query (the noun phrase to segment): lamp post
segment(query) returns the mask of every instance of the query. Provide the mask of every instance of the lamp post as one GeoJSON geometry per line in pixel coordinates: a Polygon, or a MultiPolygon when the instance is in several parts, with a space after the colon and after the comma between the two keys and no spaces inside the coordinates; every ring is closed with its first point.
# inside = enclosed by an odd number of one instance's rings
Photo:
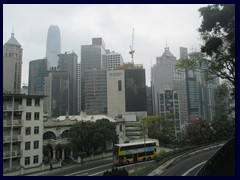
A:
{"type": "Polygon", "coordinates": [[[143,133],[144,143],[144,158],[146,161],[146,149],[145,136],[145,125],[142,123],[140,123],[143,129],[143,133]]]}

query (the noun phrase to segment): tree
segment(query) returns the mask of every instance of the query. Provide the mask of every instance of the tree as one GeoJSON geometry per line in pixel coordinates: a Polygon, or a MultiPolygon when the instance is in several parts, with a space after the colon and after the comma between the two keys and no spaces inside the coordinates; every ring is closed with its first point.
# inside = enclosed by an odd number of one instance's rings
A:
{"type": "Polygon", "coordinates": [[[139,123],[140,128],[141,127],[145,126],[143,127],[147,130],[149,138],[154,138],[158,139],[160,143],[165,144],[169,144],[174,138],[174,130],[175,130],[174,126],[174,122],[173,120],[174,116],[173,114],[169,114],[164,116],[161,115],[144,117],[139,123]]]}
{"type": "Polygon", "coordinates": [[[205,73],[209,77],[219,77],[230,82],[232,86],[233,90],[233,97],[235,97],[235,4],[214,4],[199,9],[200,14],[203,18],[200,28],[198,30],[202,38],[204,44],[202,45],[201,50],[204,56],[195,56],[189,59],[182,59],[177,67],[185,68],[194,70],[198,69],[205,73]]]}
{"type": "Polygon", "coordinates": [[[195,117],[197,118],[191,118],[188,125],[186,126],[184,136],[185,142],[192,145],[196,145],[205,143],[209,142],[213,140],[212,136],[212,132],[213,132],[211,128],[209,123],[205,120],[199,117],[195,117]]]}
{"type": "Polygon", "coordinates": [[[102,150],[106,150],[106,144],[107,142],[111,142],[115,143],[117,140],[117,138],[115,124],[106,119],[101,119],[103,120],[97,120],[96,122],[86,121],[82,121],[78,123],[71,128],[69,132],[69,138],[71,147],[72,146],[76,153],[80,153],[82,154],[83,152],[89,155],[100,147],[102,147],[102,150]]]}

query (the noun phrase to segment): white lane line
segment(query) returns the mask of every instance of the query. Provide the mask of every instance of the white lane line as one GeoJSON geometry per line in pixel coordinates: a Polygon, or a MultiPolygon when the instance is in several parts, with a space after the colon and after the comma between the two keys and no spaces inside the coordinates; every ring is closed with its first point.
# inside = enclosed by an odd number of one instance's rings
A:
{"type": "Polygon", "coordinates": [[[88,175],[88,172],[81,174],[80,174],[76,176],[81,176],[88,175]]]}
{"type": "Polygon", "coordinates": [[[207,162],[208,161],[204,161],[200,163],[191,168],[187,171],[180,176],[185,176],[193,170],[198,167],[207,162]]]}
{"type": "Polygon", "coordinates": [[[63,175],[66,176],[70,176],[84,172],[96,169],[107,166],[112,165],[113,165],[113,163],[109,163],[111,164],[108,164],[96,167],[84,170],[76,172],[69,174],[63,175]]]}
{"type": "Polygon", "coordinates": [[[93,174],[87,175],[89,176],[93,176],[99,174],[100,174],[106,171],[107,170],[99,172],[93,174]]]}

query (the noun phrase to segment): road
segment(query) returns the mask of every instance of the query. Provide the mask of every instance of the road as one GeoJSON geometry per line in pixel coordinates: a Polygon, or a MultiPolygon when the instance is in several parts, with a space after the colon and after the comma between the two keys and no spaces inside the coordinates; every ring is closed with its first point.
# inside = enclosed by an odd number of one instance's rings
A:
{"type": "Polygon", "coordinates": [[[183,159],[178,160],[163,173],[159,176],[195,176],[195,175],[201,167],[203,167],[207,160],[216,152],[221,148],[219,147],[220,148],[216,148],[205,151],[199,152],[183,158],[183,159]]]}
{"type": "MultiPolygon", "coordinates": [[[[30,176],[36,176],[34,175],[43,176],[102,176],[105,171],[110,170],[113,168],[112,158],[107,158],[105,159],[98,160],[96,161],[88,162],[82,165],[80,165],[80,164],[69,167],[63,167],[63,168],[51,171],[45,172],[38,174],[33,174],[30,176]]],[[[125,168],[128,170],[135,170],[139,168],[144,165],[149,164],[147,163],[151,163],[154,161],[146,161],[148,162],[144,162],[136,164],[130,164],[125,166],[121,166],[117,168],[125,168]]]]}

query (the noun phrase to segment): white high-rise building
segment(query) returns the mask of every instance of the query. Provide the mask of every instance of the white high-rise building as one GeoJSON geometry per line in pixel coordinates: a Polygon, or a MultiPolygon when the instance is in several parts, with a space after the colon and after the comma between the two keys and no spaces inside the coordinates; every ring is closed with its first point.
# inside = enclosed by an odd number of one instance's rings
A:
{"type": "Polygon", "coordinates": [[[22,65],[22,54],[23,48],[22,50],[21,46],[14,36],[14,33],[11,33],[11,36],[9,40],[4,44],[3,49],[3,91],[6,92],[17,93],[21,93],[21,85],[22,65]]]}
{"type": "Polygon", "coordinates": [[[58,56],[61,52],[61,39],[59,27],[55,25],[50,25],[49,29],[48,30],[47,38],[46,51],[46,57],[48,61],[50,67],[54,66],[58,66],[59,57],[58,56]]]}
{"type": "Polygon", "coordinates": [[[122,65],[123,63],[123,59],[121,55],[121,54],[118,53],[114,51],[110,52],[109,50],[106,50],[106,54],[104,55],[103,56],[103,67],[107,69],[105,70],[116,70],[118,66],[122,65]]]}

